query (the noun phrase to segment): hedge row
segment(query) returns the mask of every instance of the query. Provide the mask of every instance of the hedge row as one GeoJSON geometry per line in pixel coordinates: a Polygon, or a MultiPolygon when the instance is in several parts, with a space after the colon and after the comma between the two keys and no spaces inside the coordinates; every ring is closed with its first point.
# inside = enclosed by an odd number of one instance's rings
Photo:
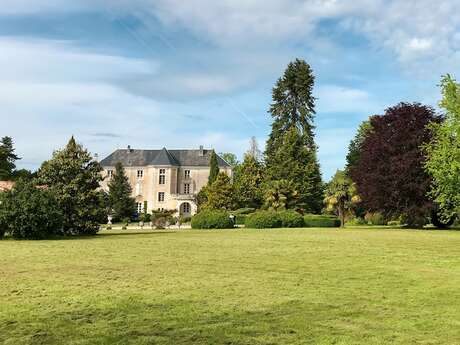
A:
{"type": "MultiPolygon", "coordinates": [[[[281,211],[277,212],[260,210],[249,214],[233,214],[236,224],[243,224],[248,228],[255,228],[259,229],[270,228],[291,228],[314,227],[340,227],[340,222],[338,218],[324,215],[307,215],[303,216],[297,212],[290,210],[281,211]]],[[[234,225],[229,213],[221,210],[204,210],[192,217],[191,225],[193,229],[224,229],[233,228],[234,225]]]]}
{"type": "Polygon", "coordinates": [[[228,212],[219,210],[204,210],[192,217],[191,224],[192,229],[226,229],[235,227],[232,221],[228,212]]]}
{"type": "Polygon", "coordinates": [[[340,221],[337,217],[322,215],[307,215],[303,216],[294,211],[287,210],[285,211],[276,212],[270,211],[258,211],[247,216],[245,224],[247,228],[255,228],[259,229],[268,228],[278,228],[282,227],[287,228],[316,227],[340,227],[340,221]]]}

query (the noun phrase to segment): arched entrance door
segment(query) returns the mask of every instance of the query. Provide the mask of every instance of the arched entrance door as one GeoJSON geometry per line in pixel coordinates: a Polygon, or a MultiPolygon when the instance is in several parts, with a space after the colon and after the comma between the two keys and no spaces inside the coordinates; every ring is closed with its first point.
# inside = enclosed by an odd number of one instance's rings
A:
{"type": "Polygon", "coordinates": [[[189,217],[191,216],[191,204],[187,202],[185,202],[180,205],[180,216],[189,217]]]}

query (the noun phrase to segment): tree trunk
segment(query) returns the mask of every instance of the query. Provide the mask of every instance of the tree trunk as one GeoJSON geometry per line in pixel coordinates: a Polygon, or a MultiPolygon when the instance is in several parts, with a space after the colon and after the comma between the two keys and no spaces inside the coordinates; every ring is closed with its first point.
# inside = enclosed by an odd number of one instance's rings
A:
{"type": "Polygon", "coordinates": [[[342,228],[346,227],[345,226],[345,213],[344,208],[341,204],[338,209],[339,217],[341,223],[340,226],[342,228]]]}

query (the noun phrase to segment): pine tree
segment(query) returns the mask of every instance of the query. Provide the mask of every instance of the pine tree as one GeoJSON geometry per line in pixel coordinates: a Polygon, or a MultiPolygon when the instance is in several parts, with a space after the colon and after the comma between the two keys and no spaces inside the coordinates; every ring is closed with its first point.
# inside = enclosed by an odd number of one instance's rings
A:
{"type": "Polygon", "coordinates": [[[55,193],[58,202],[64,216],[64,221],[63,228],[64,234],[74,235],[85,234],[94,234],[99,230],[100,210],[101,205],[100,196],[98,191],[102,177],[100,173],[102,169],[99,163],[92,157],[88,151],[75,141],[74,137],[71,138],[64,149],[54,152],[52,159],[43,163],[38,173],[39,183],[45,185],[55,193]]]}
{"type": "Polygon", "coordinates": [[[315,112],[315,99],[312,94],[315,79],[311,67],[304,61],[299,59],[289,64],[282,78],[278,80],[273,90],[273,102],[269,111],[274,120],[265,153],[267,177],[268,181],[286,180],[295,188],[299,197],[295,207],[304,209],[310,212],[320,212],[322,207],[323,191],[320,169],[316,153],[317,147],[314,141],[314,127],[313,123],[315,112]]]}
{"type": "Polygon", "coordinates": [[[132,217],[135,211],[136,207],[135,203],[135,199],[131,197],[132,191],[128,178],[125,174],[124,168],[121,162],[117,162],[115,166],[115,173],[112,180],[108,183],[109,189],[109,203],[112,210],[114,219],[119,220],[132,217]]]}
{"type": "Polygon", "coordinates": [[[13,144],[12,138],[5,135],[0,141],[0,180],[9,180],[13,178],[13,174],[16,167],[15,161],[20,159],[14,152],[15,150],[13,144]]]}
{"type": "Polygon", "coordinates": [[[219,173],[219,168],[217,158],[217,156],[214,150],[213,150],[211,154],[210,163],[210,171],[208,179],[208,185],[211,185],[216,179],[219,173]]]}

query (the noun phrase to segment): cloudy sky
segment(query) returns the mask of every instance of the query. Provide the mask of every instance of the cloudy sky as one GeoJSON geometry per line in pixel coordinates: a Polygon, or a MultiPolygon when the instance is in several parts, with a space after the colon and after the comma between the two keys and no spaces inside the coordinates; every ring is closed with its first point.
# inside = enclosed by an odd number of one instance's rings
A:
{"type": "Polygon", "coordinates": [[[317,98],[316,135],[322,172],[326,179],[344,164],[347,146],[359,123],[370,115],[382,113],[386,107],[402,101],[418,101],[435,106],[439,99],[438,81],[443,73],[457,75],[460,64],[460,2],[456,0],[303,0],[57,0],[2,0],[0,6],[0,102],[1,136],[12,135],[21,159],[19,166],[34,169],[67,141],[72,134],[92,152],[102,157],[129,144],[135,148],[195,148],[201,144],[221,152],[234,152],[240,156],[247,149],[250,136],[256,136],[262,147],[270,128],[269,107],[272,87],[289,62],[297,57],[305,59],[313,68],[317,79],[315,93],[317,98]]]}

